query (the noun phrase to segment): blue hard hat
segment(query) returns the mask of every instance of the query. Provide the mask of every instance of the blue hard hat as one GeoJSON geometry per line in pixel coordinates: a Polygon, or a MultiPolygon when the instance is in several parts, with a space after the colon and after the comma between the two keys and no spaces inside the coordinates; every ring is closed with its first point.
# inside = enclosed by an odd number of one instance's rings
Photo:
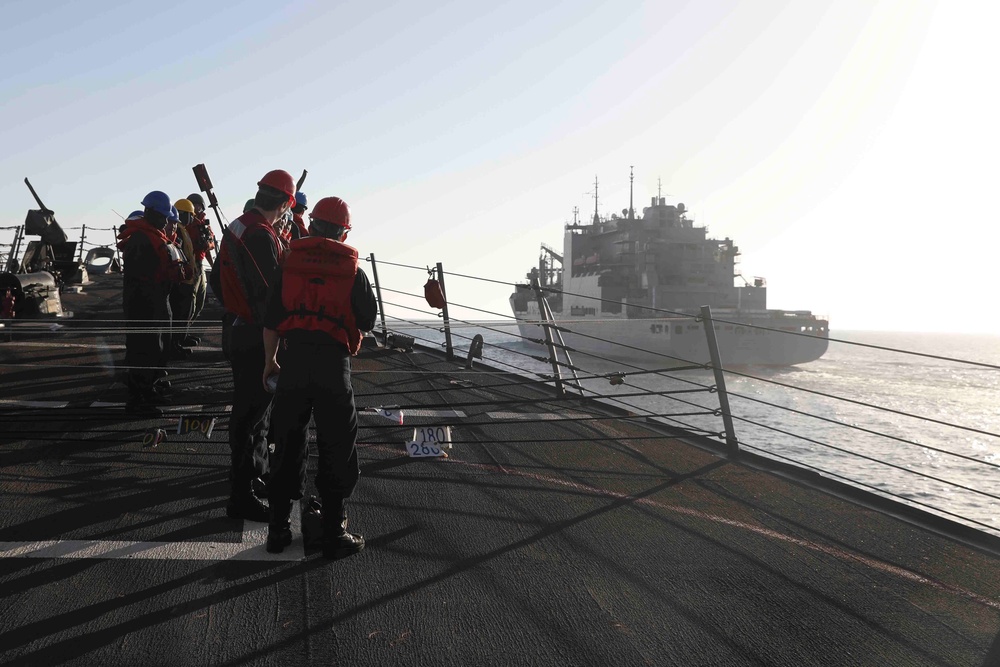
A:
{"type": "Polygon", "coordinates": [[[305,208],[307,208],[307,198],[304,192],[296,192],[295,195],[296,204],[305,208]]]}
{"type": "Polygon", "coordinates": [[[171,205],[169,215],[167,216],[168,220],[175,223],[179,222],[179,216],[178,211],[175,206],[171,205]]]}
{"type": "Polygon", "coordinates": [[[136,210],[131,212],[127,218],[127,220],[134,220],[142,218],[144,214],[142,210],[136,210]]]}
{"type": "Polygon", "coordinates": [[[161,191],[152,191],[145,196],[141,203],[145,208],[154,210],[165,217],[170,217],[173,206],[170,197],[165,193],[161,191]]]}

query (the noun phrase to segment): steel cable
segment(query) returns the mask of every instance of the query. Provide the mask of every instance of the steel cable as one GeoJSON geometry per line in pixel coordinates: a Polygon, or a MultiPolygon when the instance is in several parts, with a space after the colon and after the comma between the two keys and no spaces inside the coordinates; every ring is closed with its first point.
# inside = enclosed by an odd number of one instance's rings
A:
{"type": "MultiPolygon", "coordinates": [[[[1000,438],[1000,434],[989,432],[974,428],[951,423],[929,417],[910,414],[902,411],[857,400],[792,385],[775,380],[766,379],[728,369],[724,369],[726,373],[757,380],[786,388],[804,392],[849,403],[898,415],[912,418],[992,437],[1000,438]]],[[[734,394],[744,398],[749,398],[738,394],[734,394]]]]}
{"type": "Polygon", "coordinates": [[[745,418],[733,415],[734,419],[803,440],[813,444],[883,465],[914,475],[935,481],[994,499],[1000,500],[1000,496],[966,486],[912,469],[863,454],[818,441],[814,439],[745,418]]]}
{"type": "Polygon", "coordinates": [[[918,500],[901,495],[887,490],[807,463],[801,462],[786,456],[750,445],[744,445],[748,448],[762,452],[768,456],[786,461],[797,467],[806,468],[843,481],[850,485],[868,489],[878,495],[883,495],[902,500],[904,504],[908,503],[920,506],[941,514],[953,517],[962,521],[980,526],[996,533],[997,527],[918,500]]]}

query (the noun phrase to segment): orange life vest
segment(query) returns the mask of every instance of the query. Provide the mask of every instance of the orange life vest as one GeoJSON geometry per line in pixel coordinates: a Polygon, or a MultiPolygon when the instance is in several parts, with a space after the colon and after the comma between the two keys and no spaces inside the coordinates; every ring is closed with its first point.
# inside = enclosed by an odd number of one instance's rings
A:
{"type": "Polygon", "coordinates": [[[204,212],[196,215],[192,221],[188,224],[188,230],[197,259],[204,259],[209,251],[215,249],[215,238],[209,222],[206,218],[204,212]]]}
{"type": "Polygon", "coordinates": [[[362,335],[357,326],[351,303],[351,295],[358,267],[358,252],[352,247],[325,237],[309,237],[292,241],[282,267],[282,303],[288,315],[276,330],[283,335],[294,329],[322,331],[341,343],[354,355],[360,350],[362,335]]]}
{"type": "Polygon", "coordinates": [[[219,255],[219,265],[222,299],[226,310],[249,322],[254,324],[254,317],[243,285],[234,262],[234,253],[244,253],[256,270],[261,281],[266,285],[267,277],[244,244],[244,237],[253,230],[264,230],[269,235],[280,254],[283,247],[272,227],[256,210],[246,213],[232,222],[225,231],[219,255]]]}
{"type": "Polygon", "coordinates": [[[149,240],[159,259],[158,265],[153,280],[158,283],[169,282],[179,282],[189,276],[186,264],[182,253],[178,247],[169,241],[163,230],[156,228],[143,218],[131,218],[126,221],[125,228],[119,236],[118,249],[124,251],[132,235],[136,233],[144,234],[149,240]]]}

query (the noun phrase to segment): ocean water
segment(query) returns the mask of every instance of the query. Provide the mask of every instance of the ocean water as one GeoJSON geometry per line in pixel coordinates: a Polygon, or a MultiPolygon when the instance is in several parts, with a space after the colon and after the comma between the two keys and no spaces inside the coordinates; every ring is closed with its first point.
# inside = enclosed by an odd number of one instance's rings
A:
{"type": "MultiPolygon", "coordinates": [[[[814,362],[790,368],[744,367],[725,373],[735,431],[741,446],[758,453],[795,463],[994,534],[1000,534],[1000,370],[853,344],[831,341],[827,355],[814,362]]],[[[704,390],[671,396],[654,395],[620,398],[623,394],[698,389],[716,384],[711,371],[669,371],[639,375],[632,366],[576,354],[572,362],[586,371],[582,385],[591,393],[644,415],[715,410],[719,397],[704,390]],[[624,385],[612,385],[606,375],[627,372],[624,385]]],[[[1000,366],[1000,336],[987,335],[834,331],[832,338],[872,346],[1000,366]]],[[[470,338],[479,332],[484,338],[483,362],[502,369],[529,375],[552,372],[550,365],[528,357],[546,354],[543,348],[519,339],[510,325],[486,322],[453,328],[454,346],[464,358],[470,338]]],[[[725,430],[720,416],[704,415],[664,417],[667,422],[720,434],[725,430]]],[[[444,336],[436,330],[406,324],[406,332],[426,344],[441,345],[444,336]]]]}

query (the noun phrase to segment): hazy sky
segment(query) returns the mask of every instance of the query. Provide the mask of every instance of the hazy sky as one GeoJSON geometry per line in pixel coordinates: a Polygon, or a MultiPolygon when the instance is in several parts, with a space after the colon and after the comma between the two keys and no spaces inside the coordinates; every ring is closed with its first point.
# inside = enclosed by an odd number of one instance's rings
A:
{"type": "MultiPolygon", "coordinates": [[[[832,329],[1000,331],[1000,305],[992,292],[1000,233],[992,195],[1000,181],[1000,105],[995,72],[1000,59],[1000,6],[985,1],[839,0],[497,2],[483,10],[483,3],[297,2],[162,3],[6,1],[0,38],[4,66],[0,72],[0,227],[19,224],[34,203],[21,180],[27,175],[63,226],[114,227],[153,188],[179,198],[196,189],[190,167],[206,162],[228,218],[237,216],[261,175],[272,168],[310,172],[304,189],[312,199],[335,194],[351,203],[355,226],[348,242],[381,261],[421,266],[442,262],[447,271],[506,281],[520,280],[537,258],[540,241],[561,248],[563,227],[575,207],[592,212],[592,181],[599,176],[602,214],[628,207],[628,166],[635,165],[637,209],[656,193],[658,178],[669,201],[685,203],[714,236],[736,239],[745,276],[767,277],[770,307],[811,310],[830,317],[832,329]]],[[[454,277],[447,282],[451,301],[507,314],[507,287],[454,277]]],[[[426,274],[387,266],[378,270],[384,286],[419,293],[426,274]]]]}

